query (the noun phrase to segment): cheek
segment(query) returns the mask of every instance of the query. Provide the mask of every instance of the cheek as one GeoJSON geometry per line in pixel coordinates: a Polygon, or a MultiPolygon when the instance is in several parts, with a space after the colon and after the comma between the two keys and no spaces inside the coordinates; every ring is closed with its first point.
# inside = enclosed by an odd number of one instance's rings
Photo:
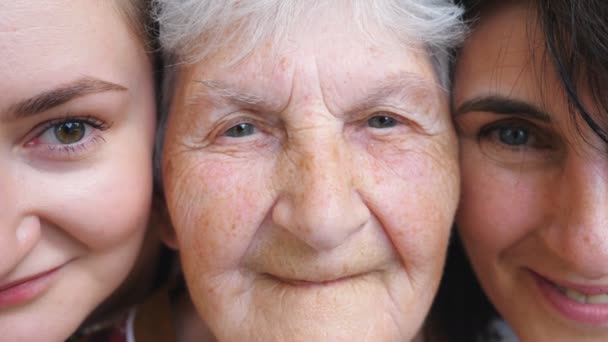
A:
{"type": "Polygon", "coordinates": [[[68,175],[57,176],[51,183],[44,187],[44,196],[49,200],[47,209],[50,220],[80,242],[94,250],[104,250],[113,246],[119,245],[130,237],[145,230],[151,204],[152,186],[150,164],[144,162],[140,168],[136,167],[138,160],[132,160],[133,164],[122,164],[126,166],[119,168],[114,164],[104,167],[97,166],[91,169],[68,175]]]}
{"type": "Polygon", "coordinates": [[[371,170],[376,184],[367,188],[374,189],[372,209],[379,218],[402,258],[406,268],[415,271],[420,275],[440,273],[459,194],[459,173],[457,165],[457,156],[455,150],[444,145],[430,140],[412,142],[412,148],[402,150],[401,154],[373,160],[371,170]],[[436,272],[429,272],[433,267],[436,272]]]}
{"type": "Polygon", "coordinates": [[[218,272],[235,267],[249,246],[271,205],[268,181],[261,176],[269,173],[261,170],[264,166],[257,163],[236,162],[220,155],[211,155],[194,152],[189,152],[167,157],[164,162],[166,170],[173,169],[164,175],[166,195],[169,209],[175,228],[184,264],[196,263],[197,272],[214,270],[218,272]]]}
{"type": "Polygon", "coordinates": [[[482,156],[464,152],[462,156],[462,195],[456,221],[460,233],[467,247],[469,254],[473,257],[479,253],[484,260],[489,261],[488,256],[498,257],[502,253],[508,250],[529,234],[533,233],[541,224],[543,217],[543,208],[547,199],[543,191],[543,176],[502,168],[489,161],[482,156]]]}

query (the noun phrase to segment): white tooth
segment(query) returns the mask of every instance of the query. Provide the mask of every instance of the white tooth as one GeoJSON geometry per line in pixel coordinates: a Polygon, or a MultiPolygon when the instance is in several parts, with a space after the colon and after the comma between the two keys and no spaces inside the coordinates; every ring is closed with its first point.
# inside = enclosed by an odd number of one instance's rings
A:
{"type": "Polygon", "coordinates": [[[608,304],[608,294],[600,294],[598,295],[588,295],[586,299],[587,303],[594,304],[608,304]]]}
{"type": "Polygon", "coordinates": [[[578,291],[571,289],[570,290],[569,288],[565,290],[565,295],[569,298],[582,304],[585,304],[586,302],[586,295],[578,291]]]}

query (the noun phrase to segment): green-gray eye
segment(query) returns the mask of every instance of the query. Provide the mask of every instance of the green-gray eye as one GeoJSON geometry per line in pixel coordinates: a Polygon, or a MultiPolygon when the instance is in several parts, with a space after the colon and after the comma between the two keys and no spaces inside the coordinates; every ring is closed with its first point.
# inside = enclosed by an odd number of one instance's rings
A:
{"type": "Polygon", "coordinates": [[[228,129],[224,134],[224,135],[229,137],[238,138],[248,136],[253,134],[257,131],[254,125],[249,123],[240,123],[228,129]]]}
{"type": "Polygon", "coordinates": [[[398,122],[393,118],[389,116],[383,115],[378,115],[370,118],[369,118],[367,122],[369,127],[380,129],[390,128],[396,126],[398,122]]]}

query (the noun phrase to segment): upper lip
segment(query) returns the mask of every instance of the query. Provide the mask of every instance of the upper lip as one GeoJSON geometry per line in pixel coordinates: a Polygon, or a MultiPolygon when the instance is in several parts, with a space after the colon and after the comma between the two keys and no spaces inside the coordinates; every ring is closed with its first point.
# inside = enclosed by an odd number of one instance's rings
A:
{"type": "Polygon", "coordinates": [[[559,287],[570,289],[580,292],[586,295],[591,295],[608,294],[608,285],[598,285],[582,284],[569,281],[559,280],[542,275],[536,272],[532,271],[536,276],[542,278],[551,283],[559,287]]]}
{"type": "Polygon", "coordinates": [[[64,265],[66,264],[62,264],[62,265],[49,269],[45,271],[41,272],[28,276],[12,281],[2,284],[0,284],[0,292],[4,291],[11,288],[24,284],[28,282],[47,275],[59,269],[64,265]]]}

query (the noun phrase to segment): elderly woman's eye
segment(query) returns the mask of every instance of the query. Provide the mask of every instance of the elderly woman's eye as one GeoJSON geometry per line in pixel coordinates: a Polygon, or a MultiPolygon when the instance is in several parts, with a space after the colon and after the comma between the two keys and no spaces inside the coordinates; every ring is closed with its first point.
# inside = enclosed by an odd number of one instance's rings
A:
{"type": "Polygon", "coordinates": [[[367,122],[369,127],[380,129],[393,127],[397,125],[398,121],[393,118],[389,116],[385,115],[377,115],[370,118],[369,118],[367,122]]]}
{"type": "Polygon", "coordinates": [[[236,138],[248,136],[253,134],[257,131],[254,125],[249,123],[241,123],[232,127],[225,131],[224,135],[229,137],[233,137],[236,138]]]}

